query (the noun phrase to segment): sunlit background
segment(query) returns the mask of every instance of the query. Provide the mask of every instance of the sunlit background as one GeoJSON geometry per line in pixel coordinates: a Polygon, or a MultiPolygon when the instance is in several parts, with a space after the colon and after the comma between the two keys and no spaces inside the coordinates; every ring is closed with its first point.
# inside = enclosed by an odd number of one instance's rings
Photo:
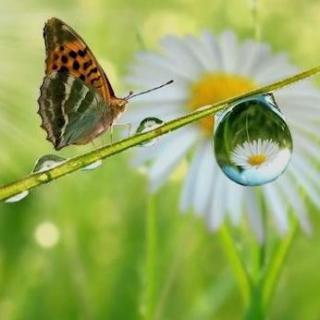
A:
{"type": "MultiPolygon", "coordinates": [[[[102,168],[88,172],[78,172],[35,190],[23,201],[13,204],[0,203],[0,319],[140,319],[145,315],[147,278],[145,270],[147,258],[146,224],[148,200],[146,178],[130,166],[130,151],[104,161],[102,168]]],[[[218,33],[224,30],[234,30],[241,39],[254,36],[255,31],[251,0],[164,0],[160,1],[140,0],[84,0],[80,1],[0,0],[0,183],[4,184],[30,172],[36,159],[42,155],[53,152],[52,146],[45,140],[45,132],[39,127],[40,119],[36,112],[39,89],[44,73],[44,60],[45,56],[42,29],[45,21],[52,16],[58,17],[70,24],[85,39],[108,74],[118,96],[125,96],[129,89],[122,80],[135,53],[144,47],[156,50],[158,41],[165,34],[199,34],[203,29],[218,33]]],[[[178,209],[178,196],[186,165],[185,160],[167,185],[156,195],[156,252],[154,262],[154,319],[237,319],[242,309],[241,298],[221,246],[220,235],[209,232],[203,220],[191,214],[181,215],[178,209]]],[[[320,3],[316,0],[258,0],[257,20],[262,40],[270,43],[276,52],[286,51],[294,63],[304,69],[320,63],[319,55],[320,3]]],[[[310,238],[299,231],[288,259],[272,304],[270,319],[319,319],[319,314],[320,214],[310,206],[313,233],[310,238]]],[[[60,155],[69,157],[93,149],[92,145],[81,147],[71,147],[61,151],[60,155]]],[[[245,225],[249,242],[256,241],[245,225]]]]}

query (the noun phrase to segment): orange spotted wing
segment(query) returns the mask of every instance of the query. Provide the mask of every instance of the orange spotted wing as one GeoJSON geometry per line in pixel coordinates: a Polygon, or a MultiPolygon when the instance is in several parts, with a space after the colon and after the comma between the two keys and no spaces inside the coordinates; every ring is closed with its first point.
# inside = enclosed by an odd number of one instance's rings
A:
{"type": "Polygon", "coordinates": [[[46,24],[44,30],[44,36],[47,56],[46,63],[46,74],[49,74],[54,71],[63,71],[67,72],[73,76],[82,80],[87,84],[94,87],[101,95],[107,104],[109,104],[111,99],[115,96],[111,85],[107,77],[91,51],[82,38],[69,26],[62,21],[56,18],[50,18],[46,24]]]}
{"type": "Polygon", "coordinates": [[[46,61],[46,75],[40,88],[39,111],[42,121],[41,127],[47,131],[47,139],[52,142],[56,150],[60,149],[71,144],[86,144],[110,128],[117,117],[125,111],[127,99],[117,98],[105,73],[84,41],[73,29],[57,18],[51,18],[46,24],[44,30],[44,36],[47,56],[46,61]]]}

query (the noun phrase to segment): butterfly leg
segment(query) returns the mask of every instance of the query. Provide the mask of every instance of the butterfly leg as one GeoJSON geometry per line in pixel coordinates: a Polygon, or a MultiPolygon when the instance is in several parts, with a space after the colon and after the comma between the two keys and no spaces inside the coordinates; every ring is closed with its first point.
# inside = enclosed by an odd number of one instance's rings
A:
{"type": "Polygon", "coordinates": [[[115,123],[114,126],[118,126],[127,127],[127,136],[128,138],[131,134],[132,128],[132,123],[128,122],[129,123],[115,123]]]}
{"type": "Polygon", "coordinates": [[[91,140],[91,143],[94,149],[96,150],[100,147],[98,146],[97,146],[96,142],[93,140],[91,140]]]}
{"type": "Polygon", "coordinates": [[[110,145],[114,144],[113,143],[113,125],[114,127],[113,123],[110,128],[110,145]]]}
{"type": "MultiPolygon", "coordinates": [[[[91,170],[95,169],[101,165],[102,163],[102,156],[99,151],[98,153],[99,155],[99,159],[92,163],[82,168],[82,170],[91,170]]],[[[89,141],[91,142],[92,146],[93,146],[95,151],[99,150],[99,147],[95,144],[94,140],[89,141]]]]}

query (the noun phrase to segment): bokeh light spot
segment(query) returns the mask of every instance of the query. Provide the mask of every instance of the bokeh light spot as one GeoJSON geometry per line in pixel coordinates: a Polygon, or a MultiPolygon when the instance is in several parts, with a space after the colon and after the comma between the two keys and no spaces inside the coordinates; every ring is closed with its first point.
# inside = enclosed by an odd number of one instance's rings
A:
{"type": "Polygon", "coordinates": [[[39,224],[36,228],[34,236],[36,241],[39,245],[40,246],[44,248],[51,248],[55,246],[58,242],[60,237],[60,233],[56,225],[51,222],[44,222],[39,224]]]}

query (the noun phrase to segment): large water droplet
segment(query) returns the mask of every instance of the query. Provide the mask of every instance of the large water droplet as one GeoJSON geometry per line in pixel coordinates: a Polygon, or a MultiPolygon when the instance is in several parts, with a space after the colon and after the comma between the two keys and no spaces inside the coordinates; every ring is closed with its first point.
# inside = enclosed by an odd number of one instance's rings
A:
{"type": "Polygon", "coordinates": [[[253,96],[237,101],[224,111],[217,114],[216,121],[216,128],[214,138],[214,149],[217,162],[224,173],[232,180],[239,184],[247,186],[255,186],[264,184],[273,181],[284,172],[290,160],[292,152],[292,140],[290,131],[279,108],[271,94],[253,96]]]}
{"type": "MultiPolygon", "coordinates": [[[[144,133],[146,132],[154,129],[161,126],[163,123],[163,121],[155,117],[148,117],[141,121],[136,131],[136,133],[144,133]]],[[[153,139],[148,141],[140,144],[140,145],[145,146],[150,146],[154,144],[158,141],[159,138],[155,138],[153,139]]]]}

